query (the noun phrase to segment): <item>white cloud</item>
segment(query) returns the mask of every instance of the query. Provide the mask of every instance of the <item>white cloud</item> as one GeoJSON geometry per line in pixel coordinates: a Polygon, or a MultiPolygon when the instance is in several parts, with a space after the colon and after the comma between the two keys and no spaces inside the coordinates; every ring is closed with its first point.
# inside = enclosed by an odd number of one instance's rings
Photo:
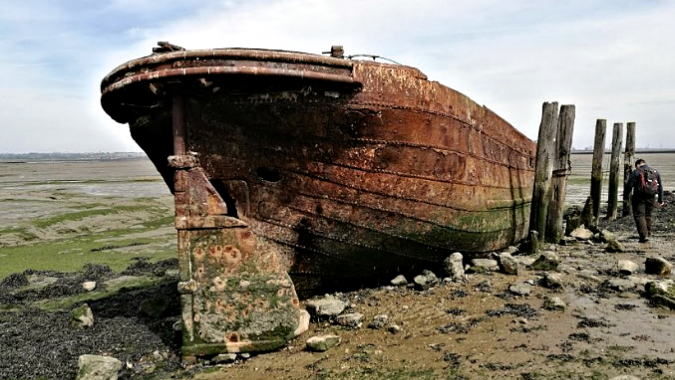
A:
{"type": "MultiPolygon", "coordinates": [[[[274,48],[319,53],[334,44],[344,44],[347,54],[364,53],[378,54],[419,68],[431,78],[456,89],[494,110],[530,137],[536,138],[542,102],[552,100],[577,104],[577,114],[574,146],[581,147],[591,145],[595,118],[608,118],[608,123],[634,121],[638,123],[637,146],[656,145],[665,140],[674,142],[675,132],[664,130],[674,121],[670,111],[675,102],[675,77],[670,74],[675,58],[674,26],[675,4],[668,2],[637,2],[539,1],[516,0],[507,2],[494,0],[454,1],[428,0],[408,1],[343,0],[209,1],[192,3],[190,10],[185,8],[186,2],[170,1],[160,11],[154,2],[143,0],[111,0],[89,15],[117,18],[125,25],[123,29],[84,36],[68,29],[68,23],[54,22],[39,16],[45,27],[32,30],[31,34],[66,35],[68,40],[54,46],[54,37],[38,51],[22,50],[16,37],[10,47],[0,39],[2,51],[14,48],[20,58],[16,62],[0,57],[0,69],[12,67],[11,79],[1,74],[0,96],[21,90],[41,92],[36,83],[51,83],[62,88],[63,93],[96,100],[99,80],[120,63],[148,53],[157,40],[167,40],[191,49],[232,46],[274,48]],[[56,67],[49,68],[49,54],[68,48],[74,61],[65,63],[64,73],[81,66],[78,75],[54,80],[56,67]]],[[[110,121],[94,100],[77,103],[73,99],[47,102],[36,101],[31,105],[34,114],[43,108],[64,121],[61,127],[72,135],[72,150],[88,150],[92,139],[81,141],[78,137],[86,126],[88,133],[100,133],[104,142],[114,150],[134,146],[126,134],[117,134],[123,128],[110,121]],[[69,107],[91,107],[82,112],[72,112],[69,107]]],[[[17,116],[14,123],[39,130],[43,118],[17,116]]],[[[23,17],[37,17],[13,9],[13,14],[23,17]]],[[[53,13],[62,17],[64,9],[56,9],[53,13]]],[[[7,106],[0,105],[0,112],[6,114],[7,106]]],[[[32,140],[20,146],[31,147],[32,140]]]]}

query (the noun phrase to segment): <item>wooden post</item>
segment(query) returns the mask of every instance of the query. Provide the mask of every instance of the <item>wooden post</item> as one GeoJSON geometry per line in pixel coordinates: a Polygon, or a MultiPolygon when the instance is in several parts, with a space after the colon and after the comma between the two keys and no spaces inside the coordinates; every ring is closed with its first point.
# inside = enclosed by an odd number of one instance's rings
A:
{"type": "Polygon", "coordinates": [[[551,179],[553,168],[555,140],[558,115],[558,102],[549,103],[545,102],[542,108],[542,116],[537,143],[537,150],[535,168],[535,173],[530,220],[530,232],[531,242],[530,253],[535,253],[541,249],[541,244],[544,240],[544,236],[546,227],[546,216],[551,196],[551,179]],[[533,239],[532,231],[538,232],[538,238],[533,239]]]}
{"type": "Polygon", "coordinates": [[[575,105],[561,105],[556,140],[556,147],[554,155],[553,175],[551,181],[552,197],[548,209],[545,237],[547,242],[556,244],[560,242],[564,234],[562,228],[567,179],[569,175],[570,159],[570,155],[575,115],[575,105]]]}
{"type": "Polygon", "coordinates": [[[596,123],[593,158],[592,162],[591,185],[590,196],[591,196],[593,207],[593,215],[596,220],[599,216],[599,210],[601,201],[602,185],[602,166],[604,154],[604,150],[606,130],[606,119],[597,119],[596,123]]]}
{"type": "MultiPolygon", "coordinates": [[[[628,122],[627,125],[626,140],[624,156],[624,186],[633,172],[633,165],[635,150],[635,122],[628,122]]],[[[630,197],[623,201],[623,205],[622,216],[626,216],[631,215],[631,202],[630,197]]]]}
{"type": "Polygon", "coordinates": [[[613,128],[612,149],[609,178],[608,201],[607,219],[614,220],[617,218],[619,180],[621,171],[621,148],[623,136],[623,123],[615,123],[613,128]]]}

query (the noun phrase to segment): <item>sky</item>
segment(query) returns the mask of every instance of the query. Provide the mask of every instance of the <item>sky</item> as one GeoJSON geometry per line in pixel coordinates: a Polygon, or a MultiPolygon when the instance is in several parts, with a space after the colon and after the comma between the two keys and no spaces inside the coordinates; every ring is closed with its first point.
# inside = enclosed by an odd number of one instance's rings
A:
{"type": "Polygon", "coordinates": [[[166,40],[187,48],[238,47],[271,48],[319,53],[335,45],[344,45],[346,55],[362,53],[380,55],[420,69],[430,78],[461,92],[496,112],[531,139],[536,139],[544,100],[577,106],[573,146],[580,149],[592,146],[596,119],[607,118],[609,138],[613,123],[636,121],[636,147],[675,148],[675,15],[675,1],[657,0],[555,0],[405,0],[166,0],[0,0],[0,145],[0,153],[140,151],[129,135],[127,126],[115,123],[100,109],[100,80],[122,62],[150,54],[157,41],[166,40]]]}

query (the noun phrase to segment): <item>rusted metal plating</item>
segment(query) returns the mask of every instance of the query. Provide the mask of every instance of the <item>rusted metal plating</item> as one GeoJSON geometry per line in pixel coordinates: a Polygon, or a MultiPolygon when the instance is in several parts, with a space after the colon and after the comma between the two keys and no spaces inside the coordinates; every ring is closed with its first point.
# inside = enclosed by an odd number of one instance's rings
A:
{"type": "Polygon", "coordinates": [[[174,189],[180,265],[179,291],[181,295],[183,331],[183,355],[187,357],[208,355],[223,352],[268,351],[284,345],[287,340],[296,336],[306,330],[309,320],[307,313],[299,309],[299,301],[290,278],[281,263],[278,251],[264,246],[243,220],[228,216],[227,205],[209,181],[205,172],[199,165],[199,161],[192,155],[185,155],[185,113],[183,97],[177,96],[173,102],[173,127],[175,155],[168,158],[169,166],[175,170],[174,189]]]}

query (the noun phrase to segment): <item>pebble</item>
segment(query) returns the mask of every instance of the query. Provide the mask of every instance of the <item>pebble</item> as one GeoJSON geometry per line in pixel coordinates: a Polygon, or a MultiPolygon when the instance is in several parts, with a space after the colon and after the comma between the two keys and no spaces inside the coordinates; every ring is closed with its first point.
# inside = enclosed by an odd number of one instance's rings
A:
{"type": "Polygon", "coordinates": [[[499,260],[499,264],[501,268],[504,273],[514,275],[518,275],[519,265],[518,261],[513,258],[509,252],[503,252],[498,256],[499,260]]]}
{"type": "Polygon", "coordinates": [[[307,302],[307,311],[312,315],[316,317],[333,317],[338,315],[343,312],[346,306],[342,300],[338,299],[331,295],[318,299],[314,299],[307,302]]]}
{"type": "Polygon", "coordinates": [[[94,317],[91,309],[86,303],[72,310],[71,315],[71,326],[77,328],[86,328],[94,326],[94,317]]]}
{"type": "Polygon", "coordinates": [[[394,334],[400,333],[401,329],[398,325],[393,325],[389,326],[387,330],[391,333],[394,334]]]}
{"type": "Polygon", "coordinates": [[[434,273],[428,270],[424,270],[420,275],[414,277],[413,281],[415,286],[418,290],[426,290],[435,285],[438,284],[439,280],[434,273]]]}
{"type": "Polygon", "coordinates": [[[97,283],[94,281],[87,281],[82,284],[82,287],[88,292],[93,291],[96,287],[97,283]]]}
{"type": "Polygon", "coordinates": [[[378,315],[374,317],[372,321],[368,324],[368,328],[375,329],[380,329],[387,325],[388,321],[388,316],[383,314],[384,315],[378,315]]]}
{"type": "Polygon", "coordinates": [[[526,296],[530,294],[532,290],[532,286],[528,284],[523,283],[521,284],[516,284],[512,285],[509,287],[509,291],[514,294],[522,296],[526,296]]]}
{"type": "Polygon", "coordinates": [[[562,277],[560,274],[556,273],[546,273],[542,281],[542,284],[546,287],[550,289],[558,289],[563,288],[563,282],[562,277]]]}
{"type": "Polygon", "coordinates": [[[455,282],[463,281],[465,273],[463,263],[463,256],[460,252],[455,252],[446,258],[443,263],[443,267],[446,274],[451,279],[455,282]]]}
{"type": "Polygon", "coordinates": [[[629,275],[634,273],[638,271],[640,269],[639,268],[638,264],[634,263],[633,261],[627,260],[619,260],[617,263],[617,267],[620,273],[622,274],[629,275]]]}
{"type": "Polygon", "coordinates": [[[398,275],[393,279],[389,282],[393,285],[396,286],[402,286],[407,284],[408,283],[404,275],[398,275]]]}
{"type": "Polygon", "coordinates": [[[343,326],[355,328],[358,328],[362,326],[363,314],[359,313],[351,313],[349,314],[345,314],[341,315],[336,318],[336,323],[343,326]]]}
{"type": "Polygon", "coordinates": [[[553,297],[545,299],[543,306],[543,308],[547,310],[558,311],[563,311],[565,310],[567,306],[566,304],[561,298],[557,297],[553,297]]]}
{"type": "Polygon", "coordinates": [[[661,257],[647,257],[645,263],[645,272],[648,274],[655,274],[661,276],[666,277],[670,276],[671,272],[672,266],[668,261],[661,257]]]}
{"type": "Polygon", "coordinates": [[[341,341],[340,337],[336,335],[325,335],[321,336],[316,336],[309,338],[306,342],[307,348],[312,351],[319,352],[323,352],[338,345],[341,341]]]}

